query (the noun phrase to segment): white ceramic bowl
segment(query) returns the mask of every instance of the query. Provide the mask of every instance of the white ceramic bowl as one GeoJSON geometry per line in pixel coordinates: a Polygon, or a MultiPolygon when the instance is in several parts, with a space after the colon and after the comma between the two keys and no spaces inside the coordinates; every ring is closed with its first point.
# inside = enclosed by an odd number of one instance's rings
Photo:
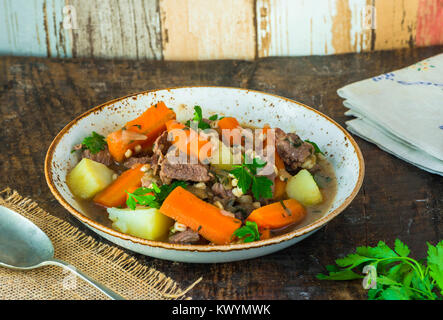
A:
{"type": "Polygon", "coordinates": [[[162,259],[195,263],[208,263],[227,262],[263,256],[290,246],[309,236],[343,211],[354,198],[361,186],[364,174],[364,161],[360,150],[353,138],[346,131],[330,118],[311,108],[295,101],[274,95],[252,90],[222,87],[184,87],[144,92],[113,100],[92,109],[81,115],[68,124],[56,137],[49,148],[45,161],[45,176],[50,189],[59,202],[74,216],[95,232],[114,243],[135,252],[162,259]],[[250,243],[226,245],[182,245],[146,240],[121,233],[112,229],[106,217],[88,216],[74,198],[66,183],[66,176],[69,171],[78,161],[79,154],[70,152],[75,145],[80,143],[84,137],[95,131],[105,135],[119,128],[142,113],[149,106],[162,100],[177,113],[177,119],[181,121],[192,117],[194,104],[202,107],[205,117],[215,113],[235,117],[241,122],[261,127],[265,124],[280,128],[288,132],[295,131],[304,139],[315,141],[325,153],[334,167],[338,184],[337,193],[330,209],[320,218],[289,233],[265,240],[250,243]]]}

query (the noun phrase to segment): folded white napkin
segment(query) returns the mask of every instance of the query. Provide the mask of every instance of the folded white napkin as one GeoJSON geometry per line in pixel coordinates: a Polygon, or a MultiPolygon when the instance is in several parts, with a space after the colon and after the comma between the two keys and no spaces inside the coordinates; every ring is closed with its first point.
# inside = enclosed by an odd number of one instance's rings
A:
{"type": "Polygon", "coordinates": [[[374,143],[382,149],[422,169],[436,174],[443,175],[443,53],[408,67],[348,85],[338,90],[338,95],[345,99],[344,106],[350,109],[345,114],[357,118],[346,122],[348,130],[368,141],[374,143]]]}

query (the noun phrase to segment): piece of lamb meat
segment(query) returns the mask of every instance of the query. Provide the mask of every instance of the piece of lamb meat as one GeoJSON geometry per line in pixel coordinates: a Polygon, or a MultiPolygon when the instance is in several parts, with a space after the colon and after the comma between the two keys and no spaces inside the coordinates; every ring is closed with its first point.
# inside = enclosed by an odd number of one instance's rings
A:
{"type": "Polygon", "coordinates": [[[99,151],[98,153],[92,154],[90,150],[86,149],[82,151],[82,158],[87,158],[94,161],[101,163],[107,166],[111,165],[113,163],[113,159],[111,155],[108,150],[108,149],[107,145],[104,150],[99,151]]]}
{"type": "Polygon", "coordinates": [[[223,199],[235,199],[235,197],[232,192],[232,190],[229,190],[225,189],[222,183],[217,182],[212,185],[211,190],[213,191],[214,195],[219,197],[223,199]]]}
{"type": "Polygon", "coordinates": [[[282,129],[276,128],[275,130],[276,148],[279,155],[282,159],[287,167],[292,170],[295,170],[301,166],[305,162],[307,158],[315,152],[314,147],[309,143],[305,142],[295,133],[290,133],[286,134],[282,129]]]}
{"type": "Polygon", "coordinates": [[[226,190],[221,183],[215,183],[211,189],[214,194],[213,202],[219,201],[222,204],[223,208],[229,212],[232,212],[237,219],[244,221],[251,212],[255,209],[252,204],[252,202],[248,203],[243,203],[239,202],[237,198],[233,194],[231,190],[226,190]]]}
{"type": "Polygon", "coordinates": [[[171,142],[169,141],[168,140],[168,132],[164,131],[155,141],[153,145],[153,155],[151,159],[151,164],[155,175],[158,172],[160,163],[163,162],[164,157],[171,146],[171,142]]]}
{"type": "Polygon", "coordinates": [[[126,168],[131,168],[136,164],[150,164],[151,162],[151,157],[147,156],[143,156],[141,157],[132,157],[125,161],[123,164],[126,168]]]}
{"type": "Polygon", "coordinates": [[[198,163],[171,163],[166,156],[160,164],[161,169],[159,174],[160,178],[164,184],[169,184],[173,179],[185,181],[204,182],[210,181],[212,179],[212,175],[209,172],[209,166],[198,163]]]}
{"type": "Polygon", "coordinates": [[[196,232],[192,230],[188,227],[185,231],[177,232],[170,236],[169,235],[169,239],[168,239],[170,243],[182,244],[186,244],[195,243],[199,241],[200,241],[200,235],[196,232]]]}
{"type": "Polygon", "coordinates": [[[157,153],[161,152],[164,156],[166,154],[168,150],[171,145],[171,141],[168,140],[168,132],[166,131],[164,131],[155,141],[153,145],[153,153],[157,153]]]}

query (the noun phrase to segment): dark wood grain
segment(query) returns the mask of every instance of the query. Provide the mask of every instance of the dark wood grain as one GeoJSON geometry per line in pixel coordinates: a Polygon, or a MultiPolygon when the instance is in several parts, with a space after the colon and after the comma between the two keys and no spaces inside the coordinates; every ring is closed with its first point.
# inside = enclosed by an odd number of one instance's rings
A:
{"type": "MultiPolygon", "coordinates": [[[[76,116],[94,106],[114,98],[143,90],[188,85],[214,85],[247,87],[277,94],[303,102],[330,116],[343,126],[347,118],[343,114],[345,109],[335,91],[346,84],[405,66],[443,51],[443,46],[418,49],[334,56],[289,58],[269,58],[251,62],[237,61],[181,62],[153,62],[106,60],[65,60],[7,57],[0,58],[0,188],[8,186],[17,190],[23,195],[30,196],[51,213],[66,220],[102,241],[107,242],[85,228],[65,211],[52,196],[44,180],[43,163],[47,148],[58,131],[76,116]]],[[[312,236],[298,244],[269,256],[235,263],[200,265],[168,262],[131,253],[146,265],[151,265],[186,286],[202,275],[204,279],[192,292],[193,299],[364,299],[366,294],[359,282],[330,282],[316,280],[315,276],[336,258],[351,252],[358,245],[375,245],[380,239],[390,244],[398,237],[410,246],[414,257],[425,257],[426,241],[434,243],[442,239],[443,179],[403,162],[361,139],[356,138],[366,160],[366,175],[362,189],[350,206],[339,216],[312,236]]]]}

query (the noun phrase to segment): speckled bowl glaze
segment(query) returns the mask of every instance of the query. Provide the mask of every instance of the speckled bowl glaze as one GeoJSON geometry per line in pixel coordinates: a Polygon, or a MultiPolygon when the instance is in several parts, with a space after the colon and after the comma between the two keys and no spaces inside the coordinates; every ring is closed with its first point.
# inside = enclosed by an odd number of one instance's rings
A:
{"type": "Polygon", "coordinates": [[[96,107],[79,116],[62,129],[50,146],[45,161],[45,176],[50,189],[58,201],[74,216],[91,229],[111,242],[138,253],[166,260],[196,263],[217,263],[249,259],[272,253],[290,246],[309,236],[330,221],[345,209],[355,197],[361,186],[364,174],[364,161],[360,150],[353,138],[346,131],[330,118],[311,108],[295,101],[274,95],[252,90],[222,87],[184,87],[144,92],[113,100],[96,107]],[[337,193],[330,209],[321,217],[310,224],[304,225],[289,233],[265,240],[250,243],[226,245],[184,245],[145,240],[118,232],[109,227],[110,223],[105,223],[106,217],[99,219],[87,215],[73,197],[66,183],[66,176],[69,171],[79,161],[79,155],[71,152],[72,148],[93,130],[105,135],[121,127],[128,121],[138,116],[149,106],[162,100],[177,113],[177,119],[181,121],[192,117],[194,104],[202,106],[204,116],[215,114],[234,116],[241,122],[261,127],[265,124],[275,127],[279,127],[288,132],[295,131],[304,139],[315,141],[324,152],[335,168],[338,184],[337,193]]]}

